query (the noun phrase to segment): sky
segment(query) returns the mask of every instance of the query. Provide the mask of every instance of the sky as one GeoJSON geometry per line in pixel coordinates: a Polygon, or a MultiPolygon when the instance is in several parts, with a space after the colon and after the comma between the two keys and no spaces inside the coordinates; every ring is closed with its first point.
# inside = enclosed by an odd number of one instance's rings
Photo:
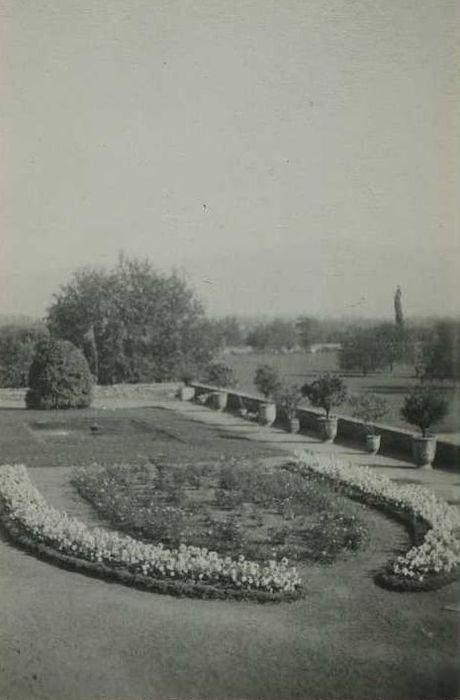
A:
{"type": "Polygon", "coordinates": [[[159,270],[182,269],[211,314],[253,314],[391,317],[394,291],[401,284],[406,315],[459,314],[460,208],[460,4],[455,0],[201,0],[0,0],[0,313],[43,315],[55,291],[81,266],[114,266],[122,249],[127,257],[148,257],[159,270]]]}

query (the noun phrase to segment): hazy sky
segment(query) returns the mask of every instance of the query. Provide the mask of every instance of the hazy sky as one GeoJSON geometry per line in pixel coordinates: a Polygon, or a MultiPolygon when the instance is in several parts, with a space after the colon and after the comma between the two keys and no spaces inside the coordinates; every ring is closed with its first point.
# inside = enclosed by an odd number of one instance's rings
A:
{"type": "Polygon", "coordinates": [[[0,124],[1,128],[0,313],[43,314],[53,292],[79,265],[114,265],[119,249],[132,256],[148,256],[160,269],[184,268],[211,313],[289,313],[391,315],[394,288],[401,283],[406,314],[459,312],[460,90],[460,2],[453,0],[147,0],[0,0],[0,124]]]}

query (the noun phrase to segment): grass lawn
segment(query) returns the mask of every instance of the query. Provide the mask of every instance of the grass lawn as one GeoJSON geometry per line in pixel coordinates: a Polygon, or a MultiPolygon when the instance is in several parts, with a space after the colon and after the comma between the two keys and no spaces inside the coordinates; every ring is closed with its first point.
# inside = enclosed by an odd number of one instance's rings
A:
{"type": "MultiPolygon", "coordinates": [[[[328,352],[311,354],[302,352],[284,353],[255,352],[251,353],[225,353],[220,360],[230,366],[234,371],[238,380],[238,388],[252,393],[256,392],[253,382],[255,371],[260,364],[269,364],[276,368],[283,379],[289,383],[301,385],[316,378],[322,372],[339,370],[338,357],[337,352],[328,352]]],[[[385,398],[388,403],[388,412],[382,422],[396,427],[411,428],[399,417],[404,396],[411,388],[419,383],[414,374],[413,368],[404,366],[396,366],[392,373],[386,372],[371,373],[365,376],[355,373],[343,373],[350,394],[371,391],[385,398]]],[[[436,428],[438,433],[460,433],[460,387],[456,387],[450,382],[440,383],[439,387],[447,396],[450,402],[450,410],[448,415],[436,428]]],[[[337,412],[347,415],[349,408],[345,403],[337,412]]]]}
{"type": "Polygon", "coordinates": [[[192,422],[170,411],[151,408],[136,408],[119,410],[100,410],[94,409],[59,411],[33,411],[0,409],[1,439],[1,462],[6,463],[24,463],[28,466],[82,466],[96,463],[104,465],[123,464],[142,465],[152,460],[182,460],[186,457],[194,461],[250,456],[258,457],[278,455],[279,451],[265,446],[252,444],[243,439],[235,439],[229,434],[206,425],[192,422]],[[94,435],[90,427],[96,422],[101,425],[101,430],[94,435]]]}
{"type": "MultiPolygon", "coordinates": [[[[101,699],[160,700],[173,697],[179,700],[391,700],[435,700],[459,698],[460,686],[458,651],[460,614],[445,608],[459,603],[460,583],[454,583],[438,591],[414,594],[388,592],[373,583],[373,573],[408,543],[402,526],[372,509],[360,507],[360,516],[369,532],[370,546],[327,566],[304,563],[305,598],[293,603],[272,605],[175,599],[108,584],[55,568],[15,549],[0,538],[0,697],[10,700],[101,699]]],[[[150,460],[209,462],[236,457],[254,460],[283,456],[279,451],[223,432],[218,426],[206,425],[180,417],[173,412],[151,408],[100,412],[97,418],[103,430],[92,436],[93,412],[27,412],[23,410],[0,410],[0,461],[24,463],[33,470],[68,474],[70,466],[118,463],[144,465],[150,460]]]]}

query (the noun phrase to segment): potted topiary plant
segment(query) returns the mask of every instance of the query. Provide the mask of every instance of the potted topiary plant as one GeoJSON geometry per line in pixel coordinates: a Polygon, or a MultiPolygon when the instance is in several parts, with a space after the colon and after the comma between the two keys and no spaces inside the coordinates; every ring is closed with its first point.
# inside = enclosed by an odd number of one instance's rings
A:
{"type": "Polygon", "coordinates": [[[179,398],[183,401],[188,401],[192,400],[195,396],[195,388],[191,384],[194,379],[196,375],[196,368],[190,364],[186,364],[183,368],[180,373],[180,378],[184,384],[179,389],[179,398]]]}
{"type": "Polygon", "coordinates": [[[238,405],[237,412],[239,416],[243,418],[247,418],[248,416],[248,410],[244,397],[237,395],[238,405]]]}
{"type": "Polygon", "coordinates": [[[276,418],[276,403],[273,398],[281,385],[278,373],[272,366],[266,364],[258,367],[255,374],[254,380],[254,384],[258,390],[262,393],[266,400],[259,405],[259,421],[262,425],[271,426],[274,422],[276,418]]]}
{"type": "Polygon", "coordinates": [[[211,406],[217,410],[222,411],[226,408],[228,396],[228,392],[223,390],[233,387],[237,384],[236,378],[232,369],[224,363],[211,363],[206,369],[204,376],[204,383],[220,388],[217,390],[212,392],[210,399],[211,406]]]}
{"type": "Polygon", "coordinates": [[[339,376],[326,373],[311,383],[305,384],[301,390],[302,394],[307,397],[313,406],[324,409],[326,415],[318,419],[320,426],[320,433],[324,442],[333,442],[337,434],[338,421],[337,417],[330,414],[331,409],[340,405],[345,401],[347,392],[344,382],[339,376]]]}
{"type": "Polygon", "coordinates": [[[418,386],[405,396],[403,406],[401,410],[401,415],[406,422],[419,428],[422,436],[412,436],[412,453],[414,461],[420,467],[430,468],[434,460],[436,451],[436,436],[428,430],[444,418],[448,411],[448,402],[445,396],[431,386],[418,386]]]}
{"type": "Polygon", "coordinates": [[[287,430],[291,433],[295,433],[299,432],[300,426],[300,422],[297,416],[297,409],[302,396],[300,389],[295,385],[290,385],[283,384],[276,395],[276,403],[284,419],[287,430]]]}
{"type": "Polygon", "coordinates": [[[371,454],[377,454],[380,448],[381,436],[375,426],[375,422],[383,418],[388,409],[387,401],[382,397],[376,395],[370,392],[365,393],[352,396],[349,401],[352,411],[352,416],[363,422],[365,437],[366,451],[371,454]]]}

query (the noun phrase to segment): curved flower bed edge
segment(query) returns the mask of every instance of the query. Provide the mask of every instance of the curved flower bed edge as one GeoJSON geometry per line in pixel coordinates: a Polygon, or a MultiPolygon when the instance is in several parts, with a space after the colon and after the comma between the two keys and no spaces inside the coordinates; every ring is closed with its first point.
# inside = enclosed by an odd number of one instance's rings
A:
{"type": "Polygon", "coordinates": [[[208,553],[196,548],[184,548],[171,552],[171,561],[184,563],[190,549],[194,568],[191,580],[181,579],[180,570],[162,566],[168,560],[169,550],[164,550],[161,545],[148,545],[116,532],[108,533],[98,528],[90,529],[75,519],[48,506],[42,496],[32,484],[24,465],[2,465],[0,469],[0,522],[12,542],[41,559],[48,561],[60,567],[98,578],[153,592],[170,594],[179,597],[198,597],[204,599],[218,599],[243,600],[261,603],[272,602],[291,602],[304,595],[299,579],[294,568],[289,570],[286,563],[273,563],[270,570],[260,570],[257,564],[241,560],[237,562],[220,559],[216,553],[208,553]],[[88,556],[82,556],[82,551],[68,535],[71,531],[87,538],[90,544],[98,541],[109,547],[111,537],[117,554],[121,545],[127,552],[131,546],[137,558],[140,552],[157,554],[161,563],[157,567],[163,575],[151,575],[155,562],[148,564],[139,557],[135,562],[133,571],[133,558],[115,557],[111,554],[103,555],[100,549],[82,548],[88,556]],[[49,524],[42,525],[47,518],[62,525],[61,531],[55,531],[56,540],[49,536],[51,531],[49,524]],[[201,561],[203,569],[200,574],[200,551],[203,555],[201,561]],[[197,554],[198,561],[193,561],[193,554],[197,554]],[[209,562],[205,555],[210,554],[209,562]],[[224,572],[218,576],[219,569],[224,572]]]}
{"type": "Polygon", "coordinates": [[[306,451],[297,452],[295,460],[287,467],[303,473],[308,473],[331,482],[349,497],[381,510],[403,522],[409,530],[414,545],[404,555],[399,556],[375,576],[376,583],[382,587],[397,591],[422,591],[435,590],[460,578],[460,542],[457,535],[460,530],[460,514],[456,509],[421,486],[398,485],[386,477],[378,474],[366,467],[356,466],[334,458],[315,455],[306,451]]]}

